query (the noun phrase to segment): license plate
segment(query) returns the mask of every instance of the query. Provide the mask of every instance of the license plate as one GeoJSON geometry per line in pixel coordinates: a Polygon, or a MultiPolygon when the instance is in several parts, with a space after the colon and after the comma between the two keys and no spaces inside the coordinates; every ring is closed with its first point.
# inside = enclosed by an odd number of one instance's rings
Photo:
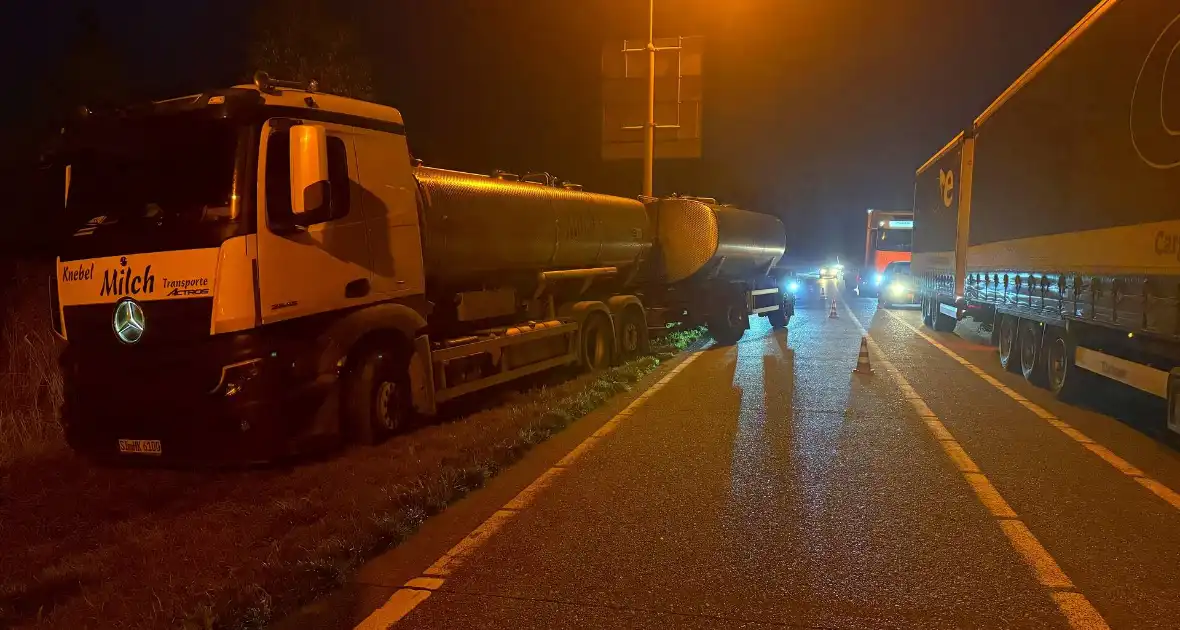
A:
{"type": "Polygon", "coordinates": [[[158,455],[162,454],[161,440],[122,439],[118,441],[119,452],[127,454],[141,454],[158,455]]]}

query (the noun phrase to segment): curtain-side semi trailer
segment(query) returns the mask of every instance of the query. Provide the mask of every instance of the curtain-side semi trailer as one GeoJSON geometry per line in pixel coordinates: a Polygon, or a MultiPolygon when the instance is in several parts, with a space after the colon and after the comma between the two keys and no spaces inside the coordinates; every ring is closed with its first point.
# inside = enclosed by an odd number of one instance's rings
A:
{"type": "Polygon", "coordinates": [[[939,330],[952,330],[958,320],[969,316],[990,328],[1002,365],[1068,399],[1097,374],[1169,400],[1168,428],[1180,430],[1180,72],[1171,61],[1180,42],[1180,5],[1170,0],[1107,0],[1097,5],[976,119],[971,127],[958,135],[916,171],[913,270],[918,279],[925,323],[939,330]]]}

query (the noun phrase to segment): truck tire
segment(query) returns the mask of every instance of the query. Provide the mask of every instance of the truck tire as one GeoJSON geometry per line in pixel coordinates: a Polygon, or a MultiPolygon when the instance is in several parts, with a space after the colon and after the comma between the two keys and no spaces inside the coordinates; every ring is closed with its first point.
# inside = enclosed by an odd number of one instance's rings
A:
{"type": "Polygon", "coordinates": [[[711,314],[707,320],[708,332],[719,345],[734,345],[743,335],[745,330],[748,326],[748,317],[743,304],[729,304],[723,314],[711,314]]]}
{"type": "Polygon", "coordinates": [[[618,328],[617,332],[619,345],[618,362],[623,363],[630,361],[647,353],[649,349],[649,340],[647,324],[639,307],[633,305],[622,310],[618,317],[618,328]]]}
{"type": "Polygon", "coordinates": [[[613,331],[609,320],[604,313],[592,313],[584,320],[580,334],[580,349],[582,366],[588,372],[595,373],[610,367],[613,359],[613,348],[614,344],[613,331]]]}
{"type": "Polygon", "coordinates": [[[1021,325],[1019,338],[1020,358],[1021,371],[1026,380],[1037,385],[1043,385],[1046,374],[1042,341],[1044,334],[1043,326],[1038,322],[1034,322],[1030,320],[1024,320],[1021,325]]]}
{"type": "Polygon", "coordinates": [[[933,328],[935,323],[931,308],[931,300],[923,298],[921,302],[923,317],[923,324],[929,328],[933,328]]]}
{"type": "Polygon", "coordinates": [[[941,303],[936,300],[932,302],[934,326],[934,330],[938,332],[953,332],[957,324],[956,318],[945,315],[940,309],[941,303]]]}
{"type": "Polygon", "coordinates": [[[1019,370],[1019,320],[1011,315],[997,314],[1000,319],[998,325],[998,347],[1001,366],[1006,370],[1014,373],[1019,370]]]}
{"type": "Polygon", "coordinates": [[[1047,385],[1057,398],[1066,401],[1076,401],[1080,396],[1081,392],[1087,389],[1089,380],[1087,371],[1078,367],[1074,361],[1076,343],[1072,335],[1063,327],[1051,326],[1046,329],[1044,348],[1047,385]]]}
{"type": "Polygon", "coordinates": [[[375,444],[407,425],[411,408],[408,357],[391,345],[383,343],[363,351],[342,382],[344,433],[353,442],[368,445],[375,444]]]}
{"type": "Polygon", "coordinates": [[[773,311],[767,314],[767,318],[773,329],[784,329],[788,327],[790,319],[790,316],[786,314],[785,306],[781,304],[779,310],[773,311]]]}

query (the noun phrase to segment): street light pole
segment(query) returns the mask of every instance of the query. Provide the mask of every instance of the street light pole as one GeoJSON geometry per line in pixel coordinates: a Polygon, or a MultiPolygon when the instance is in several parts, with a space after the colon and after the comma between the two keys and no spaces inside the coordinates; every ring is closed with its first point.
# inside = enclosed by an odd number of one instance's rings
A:
{"type": "Polygon", "coordinates": [[[656,49],[654,43],[654,0],[649,0],[648,38],[646,47],[648,62],[647,112],[645,127],[643,167],[643,196],[653,197],[653,176],[655,141],[655,69],[656,49]]]}

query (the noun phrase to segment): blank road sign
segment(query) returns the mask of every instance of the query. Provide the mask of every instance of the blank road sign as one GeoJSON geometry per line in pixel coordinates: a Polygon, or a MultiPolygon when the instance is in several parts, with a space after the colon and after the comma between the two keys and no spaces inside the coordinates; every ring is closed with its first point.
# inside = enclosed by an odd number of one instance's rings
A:
{"type": "MultiPolygon", "coordinates": [[[[655,74],[655,158],[699,158],[701,153],[702,52],[704,39],[700,36],[655,38],[656,55],[655,74]]],[[[641,159],[643,154],[644,128],[647,114],[648,60],[644,40],[625,40],[605,43],[602,56],[603,103],[602,150],[603,159],[641,159]]]]}

